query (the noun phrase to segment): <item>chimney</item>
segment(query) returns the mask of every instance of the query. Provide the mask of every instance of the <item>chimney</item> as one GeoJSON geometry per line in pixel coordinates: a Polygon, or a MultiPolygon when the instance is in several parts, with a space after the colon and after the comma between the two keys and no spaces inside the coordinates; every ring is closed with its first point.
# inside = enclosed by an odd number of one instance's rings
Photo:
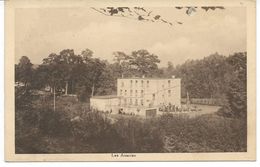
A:
{"type": "Polygon", "coordinates": [[[145,75],[142,75],[142,78],[145,78],[145,75]]]}
{"type": "Polygon", "coordinates": [[[173,80],[175,77],[175,75],[172,75],[173,80]]]}

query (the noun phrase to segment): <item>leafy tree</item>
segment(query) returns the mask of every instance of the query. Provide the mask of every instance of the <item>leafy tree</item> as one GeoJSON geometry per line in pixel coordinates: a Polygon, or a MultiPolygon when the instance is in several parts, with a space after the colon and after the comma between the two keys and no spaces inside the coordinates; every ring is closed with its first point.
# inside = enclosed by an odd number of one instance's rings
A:
{"type": "Polygon", "coordinates": [[[38,77],[44,80],[45,86],[50,86],[53,93],[53,107],[55,111],[56,105],[55,99],[56,101],[56,95],[57,91],[62,91],[67,81],[70,76],[69,74],[70,68],[68,68],[68,64],[72,64],[75,62],[79,61],[75,55],[74,57],[74,51],[72,50],[65,50],[61,51],[60,55],[58,55],[54,53],[50,54],[47,58],[43,59],[43,64],[39,67],[38,72],[38,77]]]}
{"type": "Polygon", "coordinates": [[[93,51],[89,49],[86,49],[82,51],[81,54],[83,58],[84,61],[86,62],[92,58],[93,56],[93,51]]]}
{"type": "Polygon", "coordinates": [[[160,61],[157,55],[152,54],[147,51],[147,50],[142,49],[140,50],[134,51],[129,55],[128,55],[123,52],[116,52],[114,53],[115,57],[115,61],[116,61],[114,65],[116,71],[123,76],[139,76],[139,77],[144,75],[148,76],[152,76],[158,73],[159,72],[158,65],[156,64],[160,63],[160,61]]]}
{"type": "Polygon", "coordinates": [[[91,58],[93,59],[89,59],[89,61],[80,68],[82,69],[78,71],[78,75],[80,75],[80,80],[77,81],[77,92],[80,98],[80,99],[84,100],[91,96],[92,96],[95,94],[95,90],[103,85],[102,81],[101,83],[102,75],[102,74],[106,66],[105,62],[97,58],[91,58]],[[80,93],[83,89],[85,92],[80,93]]]}
{"type": "Polygon", "coordinates": [[[227,60],[230,65],[231,65],[233,70],[232,74],[233,78],[230,78],[229,86],[227,92],[227,96],[230,108],[231,108],[231,112],[236,116],[246,116],[247,106],[247,75],[246,54],[245,52],[243,53],[236,53],[228,58],[227,60]]]}
{"type": "Polygon", "coordinates": [[[112,68],[113,68],[114,73],[117,77],[130,76],[131,74],[129,60],[130,56],[123,52],[119,51],[113,53],[114,57],[114,59],[115,63],[114,63],[112,68]]]}
{"type": "Polygon", "coordinates": [[[26,87],[31,83],[32,79],[33,71],[32,67],[32,63],[31,63],[29,58],[26,56],[22,56],[20,60],[19,61],[18,65],[15,66],[15,81],[23,83],[26,87]]]}
{"type": "MultiPolygon", "coordinates": [[[[180,21],[170,21],[162,16],[163,15],[158,14],[151,10],[147,8],[141,7],[114,7],[96,8],[92,7],[93,10],[102,14],[106,16],[119,17],[121,17],[129,19],[134,19],[134,20],[150,22],[166,24],[170,26],[178,25],[182,25],[184,23],[180,21]]],[[[193,15],[199,8],[207,12],[207,11],[219,9],[223,10],[225,8],[221,6],[204,6],[200,7],[192,6],[177,6],[174,8],[180,10],[184,9],[186,14],[189,16],[193,15]]]]}
{"type": "Polygon", "coordinates": [[[120,74],[116,72],[116,68],[114,68],[114,64],[110,64],[107,62],[106,61],[106,65],[100,77],[100,81],[99,82],[103,84],[99,86],[96,90],[96,94],[99,95],[107,95],[116,94],[117,87],[116,89],[117,78],[121,77],[120,76],[120,74]]]}
{"type": "Polygon", "coordinates": [[[79,76],[77,74],[78,69],[81,64],[83,64],[83,60],[82,56],[78,55],[75,55],[74,50],[70,49],[66,49],[61,51],[59,55],[55,54],[51,54],[46,58],[43,60],[43,64],[48,70],[46,71],[52,74],[52,75],[48,76],[49,80],[47,80],[50,86],[58,86],[58,89],[65,89],[65,93],[73,93],[73,88],[75,87],[75,83],[79,76]]]}
{"type": "Polygon", "coordinates": [[[158,65],[156,64],[160,63],[160,61],[156,55],[152,54],[151,54],[146,50],[139,50],[137,51],[133,51],[132,54],[129,59],[129,63],[132,68],[138,73],[142,75],[152,76],[153,72],[157,72],[155,71],[158,70],[158,65]]]}
{"type": "Polygon", "coordinates": [[[184,64],[176,66],[174,70],[173,74],[182,79],[182,97],[186,97],[187,91],[191,98],[219,98],[226,92],[227,86],[226,76],[227,72],[230,68],[226,61],[226,57],[217,53],[216,53],[202,59],[200,60],[187,60],[184,64]]]}

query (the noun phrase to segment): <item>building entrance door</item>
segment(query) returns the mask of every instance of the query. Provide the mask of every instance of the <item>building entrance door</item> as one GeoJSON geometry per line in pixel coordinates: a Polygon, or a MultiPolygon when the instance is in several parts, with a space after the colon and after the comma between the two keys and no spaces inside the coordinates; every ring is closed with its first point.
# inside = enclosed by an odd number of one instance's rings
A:
{"type": "Polygon", "coordinates": [[[150,110],[146,110],[146,117],[155,117],[156,115],[156,109],[148,109],[150,110]]]}

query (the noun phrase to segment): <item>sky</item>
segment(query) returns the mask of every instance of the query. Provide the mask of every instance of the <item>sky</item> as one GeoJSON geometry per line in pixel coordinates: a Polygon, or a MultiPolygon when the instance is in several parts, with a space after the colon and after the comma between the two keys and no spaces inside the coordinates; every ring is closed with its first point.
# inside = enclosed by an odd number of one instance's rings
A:
{"type": "Polygon", "coordinates": [[[88,48],[94,52],[94,56],[112,62],[113,58],[112,53],[116,51],[122,51],[129,54],[133,51],[141,49],[145,49],[158,56],[161,61],[160,66],[165,66],[169,60],[175,65],[183,63],[189,59],[200,59],[216,52],[227,56],[235,52],[246,51],[246,8],[242,7],[228,7],[223,10],[218,10],[205,12],[204,10],[199,10],[192,16],[187,15],[184,10],[178,10],[172,7],[163,7],[159,8],[147,8],[157,14],[159,14],[166,19],[173,22],[180,21],[183,25],[175,24],[171,26],[162,23],[144,22],[136,20],[118,17],[105,16],[97,12],[90,8],[32,8],[16,9],[15,16],[15,62],[18,63],[21,56],[28,56],[33,64],[41,64],[43,58],[47,57],[50,53],[58,53],[64,49],[74,49],[76,54],[80,54],[82,50],[88,48]]]}

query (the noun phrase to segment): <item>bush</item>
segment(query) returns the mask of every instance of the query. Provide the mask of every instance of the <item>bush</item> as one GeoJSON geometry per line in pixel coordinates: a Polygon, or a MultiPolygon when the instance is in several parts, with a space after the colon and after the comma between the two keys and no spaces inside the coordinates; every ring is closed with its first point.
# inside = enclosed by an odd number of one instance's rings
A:
{"type": "Polygon", "coordinates": [[[247,145],[247,139],[246,120],[242,119],[237,119],[221,117],[214,115],[205,115],[200,117],[190,118],[185,116],[175,117],[167,115],[160,117],[157,125],[161,127],[161,131],[165,131],[166,137],[166,149],[169,152],[242,152],[246,151],[247,145]]]}
{"type": "Polygon", "coordinates": [[[163,144],[163,136],[158,127],[154,126],[154,122],[152,120],[148,120],[144,121],[134,117],[130,118],[122,118],[117,121],[114,126],[117,131],[120,135],[123,140],[124,145],[123,147],[124,152],[137,152],[141,153],[150,152],[162,152],[163,144]]]}
{"type": "Polygon", "coordinates": [[[55,112],[44,104],[35,108],[27,106],[20,109],[16,109],[15,134],[16,153],[104,153],[117,152],[148,153],[171,152],[237,152],[246,151],[247,145],[247,125],[246,119],[238,118],[229,118],[211,114],[198,117],[191,118],[183,114],[178,115],[166,114],[155,118],[145,119],[135,116],[119,116],[115,118],[111,115],[107,115],[100,112],[83,112],[82,109],[75,104],[70,104],[74,114],[71,114],[63,108],[58,108],[55,112]]]}
{"type": "MultiPolygon", "coordinates": [[[[120,152],[122,147],[122,142],[121,138],[113,126],[110,122],[110,120],[108,119],[102,114],[98,112],[89,112],[87,113],[81,117],[79,121],[75,121],[72,123],[73,131],[73,135],[76,139],[78,141],[82,143],[87,143],[88,145],[92,145],[95,149],[91,151],[96,152],[120,152]]],[[[89,152],[89,150],[84,150],[85,152],[89,152]]]]}
{"type": "Polygon", "coordinates": [[[89,99],[91,95],[91,91],[92,91],[89,87],[85,86],[77,86],[76,91],[77,97],[79,101],[84,102],[85,102],[89,99]]]}
{"type": "Polygon", "coordinates": [[[39,112],[40,113],[39,118],[39,130],[42,135],[50,136],[55,137],[65,137],[71,135],[71,128],[70,121],[68,117],[64,112],[60,111],[54,111],[51,109],[50,109],[46,108],[48,109],[43,109],[37,112],[39,112]]]}

